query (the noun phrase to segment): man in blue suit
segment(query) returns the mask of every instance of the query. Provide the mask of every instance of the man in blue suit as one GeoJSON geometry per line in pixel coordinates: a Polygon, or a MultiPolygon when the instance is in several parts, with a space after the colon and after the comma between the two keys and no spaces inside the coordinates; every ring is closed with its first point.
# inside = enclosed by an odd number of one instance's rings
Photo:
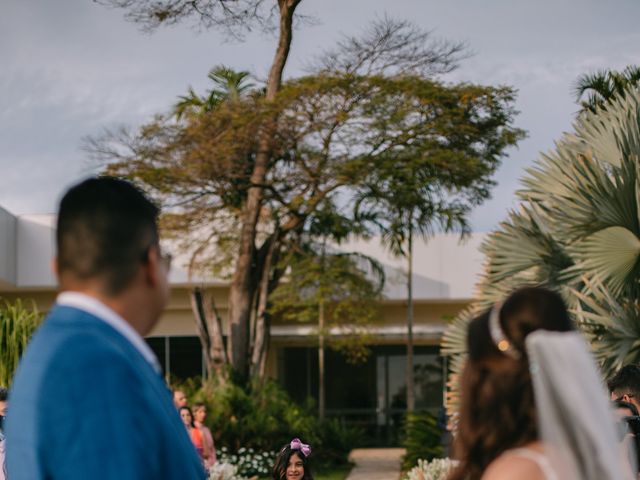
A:
{"type": "Polygon", "coordinates": [[[89,179],[71,188],[62,199],[57,222],[55,268],[61,290],[55,305],[32,340],[17,371],[10,394],[11,407],[6,424],[8,478],[12,480],[81,480],[201,479],[205,477],[201,462],[177,413],[155,357],[142,338],[156,325],[168,298],[168,272],[170,258],[163,255],[159,243],[157,225],[158,210],[140,191],[125,181],[104,177],[89,179]]]}

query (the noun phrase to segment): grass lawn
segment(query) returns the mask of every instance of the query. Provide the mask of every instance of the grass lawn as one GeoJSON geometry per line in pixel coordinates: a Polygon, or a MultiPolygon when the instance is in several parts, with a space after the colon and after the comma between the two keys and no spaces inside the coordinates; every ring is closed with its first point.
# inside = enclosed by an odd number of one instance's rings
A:
{"type": "Polygon", "coordinates": [[[351,464],[346,466],[337,468],[332,470],[326,471],[320,471],[316,472],[312,471],[314,475],[314,480],[342,480],[346,479],[352,468],[351,464]]]}

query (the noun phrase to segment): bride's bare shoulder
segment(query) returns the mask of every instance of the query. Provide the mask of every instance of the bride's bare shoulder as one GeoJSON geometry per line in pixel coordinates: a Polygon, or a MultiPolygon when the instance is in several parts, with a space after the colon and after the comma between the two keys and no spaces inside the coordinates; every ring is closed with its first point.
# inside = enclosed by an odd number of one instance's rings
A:
{"type": "Polygon", "coordinates": [[[545,480],[544,474],[536,462],[528,458],[515,455],[502,455],[491,463],[480,480],[512,480],[516,478],[519,480],[545,480]]]}

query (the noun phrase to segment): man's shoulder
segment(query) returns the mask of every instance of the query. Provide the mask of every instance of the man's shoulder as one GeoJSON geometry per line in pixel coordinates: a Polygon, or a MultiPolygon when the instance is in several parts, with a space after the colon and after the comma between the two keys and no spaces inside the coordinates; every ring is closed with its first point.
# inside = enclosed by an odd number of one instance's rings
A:
{"type": "Polygon", "coordinates": [[[21,363],[22,367],[31,365],[45,368],[51,362],[60,362],[67,358],[72,358],[77,355],[86,355],[93,358],[97,358],[110,352],[116,353],[118,344],[118,337],[109,334],[108,329],[104,328],[100,321],[88,313],[75,309],[64,307],[55,307],[45,319],[42,325],[34,335],[26,351],[21,363]]]}
{"type": "Polygon", "coordinates": [[[76,383],[82,383],[105,373],[112,375],[124,375],[131,376],[135,374],[135,367],[132,363],[135,356],[130,355],[125,341],[119,336],[110,331],[108,327],[90,314],[73,308],[56,307],[48,316],[29,344],[16,373],[13,396],[25,393],[30,397],[34,395],[39,397],[44,389],[49,395],[57,389],[56,385],[70,386],[76,383]]]}

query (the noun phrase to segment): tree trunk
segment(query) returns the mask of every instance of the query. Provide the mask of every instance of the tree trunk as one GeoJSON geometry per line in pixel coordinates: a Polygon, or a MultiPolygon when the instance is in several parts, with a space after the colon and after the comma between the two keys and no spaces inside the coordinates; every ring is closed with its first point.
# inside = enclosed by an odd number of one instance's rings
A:
{"type": "Polygon", "coordinates": [[[251,368],[251,372],[252,376],[264,379],[266,372],[266,364],[269,342],[270,318],[268,310],[268,299],[272,289],[272,282],[275,264],[277,263],[279,255],[279,231],[276,230],[266,242],[267,250],[262,263],[261,272],[261,276],[258,287],[258,299],[256,307],[255,318],[256,317],[253,341],[251,368]]]}
{"type": "Polygon", "coordinates": [[[319,416],[320,420],[324,420],[326,412],[325,397],[325,349],[324,326],[324,303],[323,299],[320,299],[319,306],[319,316],[318,320],[319,338],[318,357],[319,367],[318,371],[319,377],[319,416]]]}
{"type": "MultiPolygon", "coordinates": [[[[249,329],[253,303],[256,297],[256,281],[253,271],[255,267],[255,246],[256,228],[262,204],[263,194],[262,186],[268,171],[270,152],[274,132],[275,118],[267,121],[261,130],[255,162],[250,179],[251,183],[242,215],[242,225],[236,263],[230,286],[229,305],[230,329],[228,343],[228,356],[233,369],[241,381],[247,380],[249,372],[249,329]]],[[[280,27],[278,44],[267,82],[266,101],[274,101],[281,85],[282,73],[288,57],[292,36],[292,22],[295,9],[301,0],[278,0],[280,15],[280,27]]]]}
{"type": "MultiPolygon", "coordinates": [[[[318,334],[319,332],[318,359],[319,397],[319,419],[324,421],[326,412],[325,373],[325,342],[324,331],[325,321],[324,298],[325,291],[323,287],[324,282],[321,278],[320,283],[320,293],[318,309],[318,334]]],[[[321,259],[321,271],[323,275],[326,271],[326,237],[324,237],[322,242],[321,259]]]]}
{"type": "Polygon", "coordinates": [[[228,364],[224,346],[222,332],[222,321],[218,311],[215,305],[212,294],[206,295],[198,286],[191,291],[190,298],[191,304],[195,319],[205,358],[206,369],[209,374],[215,374],[219,381],[224,382],[224,367],[228,364]]]}
{"type": "Polygon", "coordinates": [[[407,290],[408,297],[407,322],[407,365],[406,369],[407,395],[407,412],[413,412],[415,408],[415,390],[413,358],[413,303],[412,280],[413,243],[412,226],[410,223],[408,239],[408,250],[407,255],[408,267],[407,290]]]}

